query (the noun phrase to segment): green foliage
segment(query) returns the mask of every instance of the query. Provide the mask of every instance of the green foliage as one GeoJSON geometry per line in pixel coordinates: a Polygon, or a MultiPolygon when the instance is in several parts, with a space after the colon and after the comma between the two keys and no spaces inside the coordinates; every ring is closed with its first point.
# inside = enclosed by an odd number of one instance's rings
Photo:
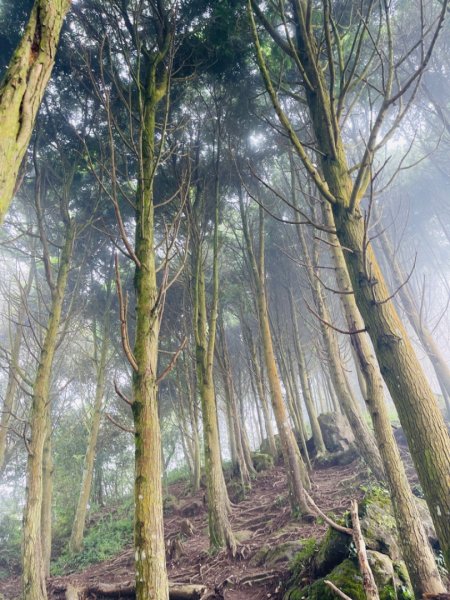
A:
{"type": "Polygon", "coordinates": [[[66,549],[51,566],[51,573],[56,576],[84,569],[88,566],[111,558],[118,554],[127,546],[131,544],[133,531],[133,516],[131,500],[127,500],[116,510],[102,517],[92,526],[88,529],[84,539],[83,551],[76,554],[70,554],[66,549]]]}
{"type": "Polygon", "coordinates": [[[166,485],[171,485],[183,482],[188,481],[190,477],[188,467],[185,465],[183,465],[174,469],[173,469],[167,473],[166,480],[166,485]]]}

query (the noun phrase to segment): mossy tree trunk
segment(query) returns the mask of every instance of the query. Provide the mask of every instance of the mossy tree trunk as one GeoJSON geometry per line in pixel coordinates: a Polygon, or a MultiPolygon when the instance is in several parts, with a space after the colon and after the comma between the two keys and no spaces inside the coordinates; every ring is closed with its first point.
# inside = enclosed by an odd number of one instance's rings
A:
{"type": "Polygon", "coordinates": [[[23,293],[23,298],[16,320],[17,324],[15,329],[10,351],[10,359],[8,369],[8,379],[0,420],[0,477],[5,465],[8,428],[12,412],[14,412],[14,407],[16,395],[18,387],[18,379],[19,375],[17,371],[19,364],[20,352],[23,334],[23,325],[26,315],[26,310],[25,303],[28,297],[34,276],[34,269],[30,268],[26,284],[23,293]]]}
{"type": "MultiPolygon", "coordinates": [[[[327,325],[331,319],[320,282],[319,274],[315,272],[309,249],[306,242],[304,232],[301,226],[297,226],[297,232],[305,265],[310,283],[316,309],[320,318],[319,323],[330,376],[342,407],[355,437],[355,442],[359,452],[374,474],[380,481],[384,481],[384,471],[380,455],[374,438],[366,423],[357,401],[353,394],[342,364],[337,336],[335,331],[327,325]]],[[[294,167],[291,160],[291,167],[294,167]]]]}
{"type": "Polygon", "coordinates": [[[312,395],[309,376],[306,365],[305,357],[300,338],[296,310],[292,290],[289,288],[288,292],[293,330],[294,342],[294,346],[298,363],[298,368],[303,395],[304,400],[310,422],[312,434],[317,454],[322,455],[326,453],[326,450],[317,416],[317,412],[312,395]]]}
{"type": "MultiPolygon", "coordinates": [[[[157,281],[154,230],[154,180],[160,158],[159,147],[156,147],[156,121],[158,108],[169,92],[170,72],[168,56],[173,42],[173,26],[166,13],[157,11],[153,16],[158,29],[158,39],[157,48],[143,58],[146,64],[146,80],[139,92],[141,109],[140,137],[141,143],[139,158],[140,176],[136,200],[135,267],[134,285],[136,305],[135,310],[136,318],[133,366],[132,393],[132,410],[135,430],[134,541],[136,600],[168,600],[169,596],[164,544],[161,436],[158,409],[158,379],[157,374],[161,300],[161,296],[157,281]]],[[[158,144],[164,144],[163,135],[158,144]]]]}
{"type": "Polygon", "coordinates": [[[50,567],[52,544],[52,519],[53,513],[52,509],[53,489],[53,469],[52,446],[52,432],[51,411],[49,406],[46,419],[46,433],[43,454],[42,488],[43,492],[41,514],[41,533],[42,555],[42,561],[44,576],[47,579],[50,575],[50,567]]]}
{"type": "Polygon", "coordinates": [[[70,0],[35,0],[29,19],[21,40],[12,57],[6,73],[0,85],[0,129],[2,133],[0,140],[0,224],[2,224],[14,194],[20,167],[29,143],[37,116],[53,67],[63,21],[70,5],[70,0]]]}
{"type": "MultiPolygon", "coordinates": [[[[383,83],[383,95],[356,177],[352,179],[340,126],[340,120],[347,90],[345,86],[338,91],[339,102],[335,103],[335,90],[330,94],[330,87],[325,77],[326,70],[335,83],[334,58],[328,59],[326,68],[321,64],[315,35],[311,26],[313,16],[309,4],[304,0],[289,2],[295,34],[287,45],[258,7],[256,0],[249,0],[248,5],[258,62],[265,85],[280,122],[286,132],[306,171],[323,198],[332,205],[337,237],[342,247],[346,248],[345,259],[349,272],[355,299],[371,339],[383,376],[397,409],[432,517],[446,562],[450,567],[450,480],[448,466],[450,462],[450,439],[442,416],[431,388],[395,307],[367,234],[367,225],[361,210],[360,203],[371,182],[371,168],[377,145],[377,138],[389,110],[409,87],[407,81],[396,94],[393,87],[398,75],[390,44],[387,59],[387,77],[383,83]],[[259,40],[253,10],[257,13],[265,28],[277,44],[293,58],[300,71],[315,140],[319,150],[320,171],[313,164],[280,103],[266,64],[259,40]]],[[[427,52],[423,54],[422,63],[411,81],[417,81],[427,64],[446,12],[446,3],[440,10],[427,52]]],[[[326,3],[322,15],[327,43],[326,50],[331,57],[332,51],[330,5],[326,3]]],[[[361,79],[356,84],[365,86],[365,80],[361,79]]],[[[387,7],[385,19],[389,19],[387,7]]]]}
{"type": "MultiPolygon", "coordinates": [[[[435,339],[423,321],[422,317],[410,290],[407,284],[407,276],[399,263],[386,230],[378,226],[377,231],[381,246],[390,266],[393,277],[393,282],[410,323],[435,370],[438,381],[447,399],[450,395],[450,369],[435,339]]],[[[450,420],[450,408],[447,404],[448,417],[450,420]]],[[[374,218],[378,219],[377,211],[374,218]]]]}
{"type": "Polygon", "coordinates": [[[96,319],[93,325],[94,357],[96,365],[96,385],[95,396],[89,431],[88,445],[85,453],[81,486],[69,543],[69,550],[74,553],[79,552],[83,546],[83,539],[87,510],[91,491],[96,453],[98,436],[100,428],[105,385],[107,360],[109,341],[109,318],[112,271],[110,271],[107,283],[107,297],[104,312],[103,325],[101,329],[101,339],[100,352],[98,352],[98,336],[96,319]]]}
{"type": "Polygon", "coordinates": [[[263,366],[260,365],[251,331],[241,316],[241,325],[245,342],[246,342],[250,356],[251,367],[255,385],[261,405],[261,407],[264,419],[265,429],[267,437],[269,454],[276,460],[277,456],[277,450],[272,423],[270,412],[264,388],[264,384],[261,370],[263,366]]]}
{"type": "Polygon", "coordinates": [[[205,466],[207,482],[209,534],[211,547],[216,548],[227,547],[234,556],[236,549],[236,542],[229,519],[230,505],[222,468],[216,399],[214,381],[214,359],[218,313],[219,291],[219,254],[218,239],[219,217],[219,171],[220,149],[220,126],[218,136],[218,144],[215,169],[214,200],[213,263],[212,288],[212,296],[209,320],[207,313],[206,290],[204,267],[205,258],[202,249],[202,243],[199,225],[203,220],[204,192],[199,181],[197,187],[194,205],[190,207],[191,225],[192,262],[194,293],[194,327],[196,351],[197,383],[201,399],[203,426],[205,466]]]}
{"type": "MultiPolygon", "coordinates": [[[[351,336],[352,345],[365,383],[365,392],[364,396],[373,424],[375,435],[382,459],[398,529],[403,554],[413,587],[417,597],[421,597],[426,593],[440,593],[444,590],[428,540],[406,474],[400,454],[392,429],[384,393],[384,386],[378,363],[373,352],[367,333],[360,333],[351,336]]],[[[340,297],[349,330],[364,330],[364,323],[355,301],[355,296],[351,294],[352,286],[342,249],[335,235],[330,235],[329,240],[336,273],[337,287],[341,292],[340,297]]],[[[323,203],[324,222],[333,228],[333,218],[331,206],[323,203]]]]}
{"type": "Polygon", "coordinates": [[[28,449],[26,497],[23,521],[23,594],[24,600],[45,600],[47,596],[46,591],[41,539],[41,516],[43,496],[43,473],[44,447],[48,429],[49,397],[49,391],[52,365],[58,339],[58,329],[60,324],[63,303],[71,259],[75,234],[75,225],[70,221],[66,228],[65,240],[60,259],[57,280],[52,292],[52,302],[45,335],[42,345],[33,390],[30,420],[31,438],[28,449]]]}
{"type": "Polygon", "coordinates": [[[284,462],[288,475],[290,498],[292,509],[305,517],[309,517],[310,511],[306,499],[304,485],[309,486],[309,478],[298,447],[293,431],[289,424],[289,417],[283,397],[275,356],[269,318],[265,285],[264,219],[261,208],[259,214],[259,254],[258,261],[255,255],[245,212],[241,189],[239,195],[241,217],[243,226],[245,249],[250,264],[254,284],[265,363],[271,395],[272,405],[276,420],[281,443],[284,462]]]}

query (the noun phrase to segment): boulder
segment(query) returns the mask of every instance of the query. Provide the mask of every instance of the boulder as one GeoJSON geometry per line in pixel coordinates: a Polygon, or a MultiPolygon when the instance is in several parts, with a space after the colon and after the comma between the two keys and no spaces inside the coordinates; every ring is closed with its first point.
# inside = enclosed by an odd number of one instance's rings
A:
{"type": "Polygon", "coordinates": [[[249,485],[243,484],[239,481],[235,480],[231,480],[227,485],[228,494],[230,501],[234,504],[238,504],[244,500],[248,494],[251,489],[249,485]]]}
{"type": "Polygon", "coordinates": [[[330,572],[336,566],[349,556],[349,548],[352,541],[350,536],[340,532],[335,529],[330,527],[327,532],[312,563],[312,573],[316,576],[322,576],[330,572]]]}
{"type": "Polygon", "coordinates": [[[392,511],[392,506],[388,495],[376,490],[375,492],[367,494],[359,508],[361,529],[363,535],[368,549],[387,554],[394,561],[401,559],[401,555],[398,542],[398,535],[395,520],[392,511]]]}
{"type": "Polygon", "coordinates": [[[291,562],[294,558],[303,548],[303,544],[301,540],[296,541],[287,541],[275,546],[271,546],[267,545],[262,547],[250,560],[250,564],[257,566],[264,566],[273,569],[291,562]]]}
{"type": "Polygon", "coordinates": [[[324,413],[319,415],[318,418],[323,438],[326,448],[330,452],[347,452],[354,444],[354,436],[346,418],[341,414],[334,412],[324,413]]]}
{"type": "Polygon", "coordinates": [[[252,453],[252,459],[254,467],[257,472],[261,472],[262,471],[267,470],[273,467],[274,463],[273,457],[271,455],[260,452],[252,453]]]}
{"type": "Polygon", "coordinates": [[[178,499],[173,495],[169,494],[169,495],[165,496],[163,500],[163,510],[164,514],[172,514],[178,509],[179,505],[178,499]]]}

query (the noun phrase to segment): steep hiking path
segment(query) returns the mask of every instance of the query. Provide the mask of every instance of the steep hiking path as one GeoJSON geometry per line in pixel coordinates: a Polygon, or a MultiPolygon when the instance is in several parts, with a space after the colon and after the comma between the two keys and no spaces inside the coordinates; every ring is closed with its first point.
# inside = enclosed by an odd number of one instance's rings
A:
{"type": "MultiPolygon", "coordinates": [[[[281,598],[282,588],[288,576],[289,562],[304,545],[303,540],[310,538],[321,539],[327,528],[320,518],[314,523],[302,523],[291,516],[287,494],[286,476],[282,467],[275,467],[259,474],[247,496],[233,507],[232,526],[240,542],[237,555],[234,559],[222,552],[213,555],[209,551],[207,514],[203,491],[189,497],[184,483],[178,483],[170,488],[170,493],[178,499],[178,503],[165,518],[165,534],[167,546],[169,581],[203,585],[216,593],[209,598],[223,598],[227,600],[256,600],[264,598],[281,598]]],[[[68,583],[76,588],[87,590],[96,588],[100,584],[107,584],[113,588],[121,586],[120,598],[131,597],[122,589],[133,585],[134,576],[133,551],[129,548],[111,560],[93,565],[83,571],[60,577],[53,577],[48,580],[49,597],[54,600],[65,599],[68,583]]],[[[319,507],[326,513],[340,516],[348,509],[352,498],[361,498],[362,492],[358,489],[364,478],[360,470],[360,463],[356,461],[346,466],[336,466],[315,470],[312,477],[313,484],[311,494],[319,507]]],[[[9,599],[17,598],[20,593],[18,580],[3,583],[2,593],[9,599]]],[[[83,598],[100,598],[102,595],[86,593],[83,598]]]]}

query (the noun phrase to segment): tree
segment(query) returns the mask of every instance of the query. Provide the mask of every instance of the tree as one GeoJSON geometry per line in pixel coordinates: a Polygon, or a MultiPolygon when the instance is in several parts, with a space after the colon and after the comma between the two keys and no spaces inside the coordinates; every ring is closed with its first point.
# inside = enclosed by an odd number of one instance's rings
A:
{"type": "Polygon", "coordinates": [[[70,0],[36,0],[22,38],[13,55],[6,73],[0,85],[0,128],[2,132],[0,143],[0,225],[2,224],[16,189],[19,170],[29,144],[37,116],[53,68],[61,30],[65,16],[70,6],[70,0]]]}
{"type": "Polygon", "coordinates": [[[417,49],[418,61],[405,75],[397,70],[404,60],[394,55],[394,36],[392,26],[392,7],[382,3],[369,3],[365,17],[360,18],[360,26],[351,29],[354,42],[347,51],[342,42],[344,32],[334,28],[335,20],[330,3],[326,1],[320,11],[305,1],[283,3],[293,24],[293,30],[289,28],[285,11],[278,15],[284,25],[285,36],[277,29],[255,0],[249,0],[248,7],[258,64],[269,96],[278,118],[305,170],[323,198],[332,206],[335,231],[341,245],[348,250],[345,256],[357,303],[372,341],[382,373],[396,406],[440,541],[446,561],[450,566],[450,483],[448,479],[448,466],[450,459],[450,440],[431,388],[418,361],[406,331],[398,315],[367,235],[367,221],[364,217],[361,204],[365,194],[373,189],[373,174],[375,154],[391,131],[403,117],[410,103],[395,104],[408,92],[413,94],[430,58],[446,13],[447,1],[440,5],[435,26],[427,46],[421,31],[415,46],[402,54],[408,56],[417,49]],[[319,169],[311,158],[281,103],[264,56],[255,20],[255,13],[275,44],[292,61],[300,76],[311,127],[319,153],[319,169]],[[365,77],[366,68],[375,75],[373,60],[379,60],[379,68],[383,74],[376,99],[377,107],[363,153],[352,171],[343,135],[344,112],[351,92],[356,88],[360,94],[366,91],[372,101],[365,77]],[[320,53],[316,30],[312,24],[316,16],[323,25],[321,36],[324,51],[320,53]],[[388,131],[382,133],[382,127],[394,106],[398,112],[388,131]],[[369,33],[363,22],[371,25],[380,32],[381,38],[369,33]],[[378,51],[379,38],[388,48],[387,55],[378,51]],[[364,53],[366,40],[373,50],[364,53]]]}

